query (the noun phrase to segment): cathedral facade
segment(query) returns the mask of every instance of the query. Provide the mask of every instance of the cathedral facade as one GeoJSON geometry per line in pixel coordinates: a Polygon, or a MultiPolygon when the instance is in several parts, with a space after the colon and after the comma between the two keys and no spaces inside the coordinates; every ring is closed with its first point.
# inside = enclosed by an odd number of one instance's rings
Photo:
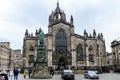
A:
{"type": "MultiPolygon", "coordinates": [[[[103,68],[107,66],[106,57],[106,53],[105,40],[103,39],[103,35],[102,33],[98,33],[98,36],[95,30],[93,30],[93,34],[92,35],[87,33],[85,29],[84,31],[84,35],[81,35],[74,33],[74,20],[72,14],[69,21],[66,20],[66,14],[60,9],[59,4],[58,2],[56,8],[49,16],[48,33],[45,34],[44,39],[44,43],[46,47],[46,52],[48,60],[48,68],[59,69],[57,70],[66,68],[71,69],[86,69],[88,68],[97,69],[95,68],[99,69],[103,68]]],[[[33,67],[37,56],[37,46],[39,41],[38,40],[38,36],[41,31],[41,27],[39,30],[36,30],[35,35],[34,37],[32,33],[30,34],[26,29],[25,36],[23,42],[23,67],[33,67]]]]}

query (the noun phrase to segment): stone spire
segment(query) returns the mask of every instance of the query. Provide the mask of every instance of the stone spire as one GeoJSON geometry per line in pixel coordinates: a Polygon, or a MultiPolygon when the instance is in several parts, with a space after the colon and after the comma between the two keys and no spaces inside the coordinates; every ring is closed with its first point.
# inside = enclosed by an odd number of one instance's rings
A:
{"type": "Polygon", "coordinates": [[[38,30],[36,29],[35,35],[37,36],[38,34],[38,30]]]}
{"type": "Polygon", "coordinates": [[[101,32],[101,37],[103,40],[103,34],[101,32]]]}
{"type": "Polygon", "coordinates": [[[100,39],[100,35],[101,36],[99,32],[97,37],[99,38],[97,39],[100,39]]]}
{"type": "Polygon", "coordinates": [[[28,37],[30,37],[30,33],[29,32],[28,37]]]}
{"type": "Polygon", "coordinates": [[[33,37],[33,33],[31,33],[31,37],[33,37]]]}
{"type": "Polygon", "coordinates": [[[59,5],[58,1],[57,3],[57,6],[55,10],[55,11],[58,15],[61,11],[59,5]]]}
{"type": "Polygon", "coordinates": [[[84,30],[84,38],[86,39],[88,36],[88,32],[87,34],[86,30],[84,30]]]}
{"type": "Polygon", "coordinates": [[[29,36],[28,29],[26,29],[25,36],[26,37],[28,37],[29,36]]]}
{"type": "Polygon", "coordinates": [[[96,32],[94,28],[93,33],[93,37],[96,38],[96,32]]]}
{"type": "Polygon", "coordinates": [[[73,17],[71,14],[70,23],[72,26],[74,22],[73,17]]]}
{"type": "Polygon", "coordinates": [[[59,2],[57,0],[57,8],[59,8],[59,2]]]}

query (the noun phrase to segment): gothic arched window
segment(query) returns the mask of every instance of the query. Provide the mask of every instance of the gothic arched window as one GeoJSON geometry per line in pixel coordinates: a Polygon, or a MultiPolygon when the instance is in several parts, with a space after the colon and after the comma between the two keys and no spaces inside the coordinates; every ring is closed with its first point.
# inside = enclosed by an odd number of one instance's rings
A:
{"type": "Polygon", "coordinates": [[[77,47],[77,60],[79,61],[83,61],[84,60],[83,49],[82,45],[80,44],[78,44],[77,47]]]}
{"type": "Polygon", "coordinates": [[[89,54],[90,52],[89,56],[89,60],[90,62],[94,62],[94,58],[93,51],[93,46],[90,45],[89,48],[89,54]]]}
{"type": "Polygon", "coordinates": [[[56,50],[54,51],[62,53],[63,52],[67,52],[67,38],[65,33],[63,29],[61,29],[63,28],[59,29],[58,34],[57,32],[55,42],[56,50]]]}

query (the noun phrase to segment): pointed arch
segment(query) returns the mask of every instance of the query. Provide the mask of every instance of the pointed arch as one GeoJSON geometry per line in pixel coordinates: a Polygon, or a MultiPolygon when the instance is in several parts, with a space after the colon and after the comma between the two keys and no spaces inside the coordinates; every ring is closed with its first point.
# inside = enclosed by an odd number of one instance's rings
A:
{"type": "Polygon", "coordinates": [[[76,51],[77,53],[77,61],[83,61],[84,59],[83,48],[81,44],[78,44],[77,47],[76,51]]]}
{"type": "Polygon", "coordinates": [[[66,66],[66,61],[67,61],[62,55],[59,59],[58,64],[58,69],[61,70],[65,68],[66,66]]]}
{"type": "Polygon", "coordinates": [[[55,44],[56,48],[55,51],[60,53],[65,52],[67,52],[67,37],[65,32],[64,29],[60,28],[57,33],[56,36],[55,40],[55,44]]]}

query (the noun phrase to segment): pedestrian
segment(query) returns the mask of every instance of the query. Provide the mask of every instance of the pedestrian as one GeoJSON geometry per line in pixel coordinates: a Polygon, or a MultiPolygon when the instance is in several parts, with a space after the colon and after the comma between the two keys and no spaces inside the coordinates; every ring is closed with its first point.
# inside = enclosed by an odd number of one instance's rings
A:
{"type": "Polygon", "coordinates": [[[51,77],[54,76],[54,70],[52,69],[50,69],[50,73],[51,77]]]}
{"type": "Polygon", "coordinates": [[[54,76],[54,70],[52,68],[52,76],[54,76]]]}
{"type": "Polygon", "coordinates": [[[13,69],[11,68],[9,72],[9,75],[11,80],[13,79],[13,74],[14,76],[13,71],[13,69]]]}
{"type": "Polygon", "coordinates": [[[19,73],[17,69],[14,69],[13,73],[14,71],[14,80],[18,80],[18,73],[19,73]]]}
{"type": "Polygon", "coordinates": [[[0,73],[0,80],[8,80],[8,78],[7,73],[5,69],[3,69],[0,73]]]}
{"type": "Polygon", "coordinates": [[[23,77],[24,75],[24,80],[26,78],[27,74],[27,69],[25,69],[24,72],[23,77]]]}
{"type": "Polygon", "coordinates": [[[18,72],[21,73],[21,69],[19,67],[18,72]]]}
{"type": "Polygon", "coordinates": [[[32,72],[31,68],[28,72],[28,77],[30,78],[32,72]]]}

